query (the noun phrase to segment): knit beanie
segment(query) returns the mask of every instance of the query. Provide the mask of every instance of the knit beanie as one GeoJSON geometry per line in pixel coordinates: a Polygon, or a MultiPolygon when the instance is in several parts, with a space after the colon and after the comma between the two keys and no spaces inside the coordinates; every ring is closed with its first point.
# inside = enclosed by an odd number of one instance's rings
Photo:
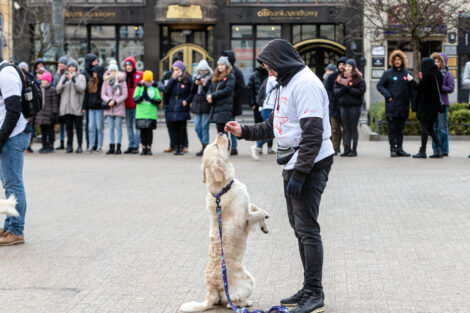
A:
{"type": "Polygon", "coordinates": [[[206,71],[207,71],[211,73],[212,74],[213,72],[209,65],[207,61],[203,59],[204,60],[201,60],[197,66],[196,71],[201,71],[199,70],[206,71]]]}
{"type": "Polygon", "coordinates": [[[176,60],[178,61],[174,62],[172,66],[175,67],[176,67],[182,70],[183,71],[185,71],[186,67],[182,61],[180,60],[176,60]]]}
{"type": "Polygon", "coordinates": [[[326,70],[330,70],[331,71],[336,72],[337,70],[336,66],[332,64],[328,64],[328,67],[327,65],[326,70]]]}
{"type": "Polygon", "coordinates": [[[347,65],[351,65],[354,69],[355,68],[357,67],[356,62],[354,59],[348,59],[346,62],[347,65]]]}
{"type": "Polygon", "coordinates": [[[58,63],[60,63],[66,65],[68,64],[68,58],[67,56],[63,56],[59,58],[58,63]]]}
{"type": "Polygon", "coordinates": [[[78,72],[79,67],[78,62],[76,60],[72,59],[70,59],[67,64],[67,68],[71,67],[72,66],[76,68],[78,72]]]}
{"type": "Polygon", "coordinates": [[[218,59],[217,64],[225,64],[227,68],[231,65],[230,64],[228,57],[222,56],[218,59]]]}
{"type": "Polygon", "coordinates": [[[119,69],[116,61],[115,60],[111,60],[109,63],[109,65],[107,69],[109,71],[119,71],[119,69]]]}
{"type": "Polygon", "coordinates": [[[45,80],[50,84],[52,81],[52,76],[50,72],[46,72],[41,76],[40,80],[45,80]]]}
{"type": "Polygon", "coordinates": [[[145,70],[147,71],[144,71],[143,77],[143,81],[145,82],[149,82],[153,81],[153,72],[149,70],[145,70]]]}

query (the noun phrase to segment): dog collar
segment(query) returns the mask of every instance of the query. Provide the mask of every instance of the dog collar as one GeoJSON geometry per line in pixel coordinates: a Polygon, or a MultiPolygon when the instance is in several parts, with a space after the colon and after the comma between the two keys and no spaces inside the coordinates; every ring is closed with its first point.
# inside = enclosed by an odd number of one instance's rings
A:
{"type": "Polygon", "coordinates": [[[228,184],[217,194],[215,194],[211,193],[212,196],[216,198],[216,202],[218,199],[220,202],[220,197],[226,193],[230,190],[232,185],[234,181],[233,179],[229,184],[228,184]]]}

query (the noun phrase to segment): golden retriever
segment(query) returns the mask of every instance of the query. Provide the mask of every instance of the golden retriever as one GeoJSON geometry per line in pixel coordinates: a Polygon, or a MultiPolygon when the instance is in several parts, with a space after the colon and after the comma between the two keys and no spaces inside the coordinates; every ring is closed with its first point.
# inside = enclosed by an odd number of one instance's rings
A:
{"type": "Polygon", "coordinates": [[[234,178],[234,169],[229,159],[230,153],[230,143],[225,134],[219,134],[214,142],[206,147],[202,161],[203,183],[207,184],[208,192],[206,200],[210,221],[210,231],[209,258],[205,273],[207,292],[204,302],[189,302],[181,305],[180,310],[184,312],[197,312],[206,310],[218,304],[223,304],[230,308],[225,293],[221,267],[221,256],[219,231],[215,197],[211,194],[218,194],[233,180],[233,184],[228,192],[221,196],[223,241],[224,254],[227,270],[230,298],[233,304],[238,307],[244,307],[251,306],[249,299],[255,286],[255,278],[248,272],[243,264],[243,260],[249,232],[258,226],[264,233],[268,233],[266,220],[269,216],[265,211],[250,203],[250,199],[245,185],[234,178]]]}
{"type": "Polygon", "coordinates": [[[16,198],[12,195],[7,199],[0,199],[0,214],[4,214],[16,217],[20,216],[19,215],[15,208],[17,203],[16,198]]]}

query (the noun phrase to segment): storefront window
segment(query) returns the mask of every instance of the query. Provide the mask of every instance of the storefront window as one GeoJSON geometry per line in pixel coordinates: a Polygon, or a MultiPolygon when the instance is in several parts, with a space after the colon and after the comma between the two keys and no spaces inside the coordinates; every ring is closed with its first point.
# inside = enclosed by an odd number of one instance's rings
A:
{"type": "Polygon", "coordinates": [[[335,41],[335,25],[330,25],[324,24],[326,25],[320,25],[320,37],[324,38],[335,41]]]}
{"type": "Polygon", "coordinates": [[[128,38],[136,38],[143,39],[144,36],[143,27],[139,26],[120,26],[119,30],[121,39],[128,38]]]}
{"type": "Polygon", "coordinates": [[[115,30],[115,26],[103,26],[100,25],[96,26],[91,26],[91,36],[93,39],[108,38],[114,38],[116,35],[115,30]]]}
{"type": "Polygon", "coordinates": [[[281,37],[281,26],[279,25],[258,25],[256,31],[256,37],[259,38],[277,38],[281,37]]]}
{"type": "Polygon", "coordinates": [[[340,43],[344,43],[344,25],[340,24],[338,26],[337,24],[335,29],[336,35],[335,40],[340,43]]]}
{"type": "Polygon", "coordinates": [[[299,42],[302,40],[301,33],[301,25],[293,25],[292,28],[292,39],[294,43],[299,42]]]}
{"type": "Polygon", "coordinates": [[[122,69],[124,69],[124,60],[129,56],[133,56],[136,61],[136,66],[137,70],[144,70],[144,47],[143,40],[119,40],[119,63],[122,69]]]}
{"type": "Polygon", "coordinates": [[[254,28],[250,25],[235,25],[233,26],[232,27],[232,38],[252,38],[253,36],[253,32],[252,28],[254,28]]]}
{"type": "Polygon", "coordinates": [[[93,40],[92,38],[91,45],[91,53],[93,53],[99,58],[101,66],[107,67],[108,63],[109,63],[109,59],[112,59],[116,60],[117,58],[116,40],[93,40]]]}
{"type": "Polygon", "coordinates": [[[237,62],[237,67],[241,70],[243,74],[245,79],[245,83],[247,83],[250,76],[252,72],[254,67],[253,52],[253,40],[232,40],[231,45],[235,55],[237,62]]]}
{"type": "Polygon", "coordinates": [[[298,24],[292,26],[292,38],[294,43],[310,39],[319,38],[317,37],[324,38],[341,43],[345,42],[344,41],[344,25],[340,24],[339,25],[327,24],[298,24]]]}

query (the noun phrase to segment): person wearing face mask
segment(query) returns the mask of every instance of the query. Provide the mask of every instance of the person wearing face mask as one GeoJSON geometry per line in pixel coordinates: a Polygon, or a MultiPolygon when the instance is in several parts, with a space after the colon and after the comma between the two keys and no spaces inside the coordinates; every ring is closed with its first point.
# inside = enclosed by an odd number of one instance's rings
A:
{"type": "Polygon", "coordinates": [[[195,130],[202,145],[202,147],[200,151],[196,153],[196,156],[202,156],[205,149],[209,141],[209,119],[210,105],[207,101],[206,96],[208,92],[213,72],[206,60],[201,60],[196,69],[198,74],[194,77],[194,81],[192,87],[193,99],[192,97],[191,111],[194,115],[194,124],[195,130]]]}
{"type": "Polygon", "coordinates": [[[186,67],[182,61],[178,60],[172,65],[173,71],[167,84],[164,88],[166,94],[170,97],[167,108],[167,118],[173,131],[174,155],[184,155],[184,146],[187,129],[187,122],[190,118],[190,103],[192,99],[192,94],[191,90],[192,80],[190,75],[186,71],[186,67]]]}
{"type": "Polygon", "coordinates": [[[125,102],[128,95],[128,91],[126,81],[126,75],[119,71],[116,61],[111,61],[108,67],[108,69],[103,78],[104,82],[101,91],[101,98],[105,104],[106,108],[104,111],[104,116],[106,119],[109,127],[110,137],[110,147],[106,154],[121,154],[122,126],[122,122],[125,117],[125,102]],[[115,138],[115,129],[116,131],[117,138],[115,138]]]}
{"type": "Polygon", "coordinates": [[[86,87],[86,79],[84,75],[78,72],[78,62],[72,58],[67,65],[67,70],[60,80],[56,89],[61,94],[59,114],[64,118],[67,132],[67,144],[66,153],[73,153],[73,139],[74,127],[75,125],[78,146],[75,152],[78,153],[82,153],[83,129],[83,112],[82,108],[84,95],[86,87]]]}
{"type": "Polygon", "coordinates": [[[346,150],[339,156],[353,157],[357,157],[358,133],[358,125],[361,112],[361,108],[363,101],[363,96],[366,90],[366,86],[365,82],[362,78],[362,74],[357,71],[356,63],[354,59],[347,59],[345,66],[345,71],[337,77],[334,88],[334,92],[340,107],[341,119],[346,129],[346,150]]]}
{"type": "Polygon", "coordinates": [[[43,98],[43,105],[42,109],[36,116],[36,121],[40,126],[42,137],[42,147],[39,151],[39,153],[49,153],[54,151],[54,126],[57,120],[58,112],[58,98],[57,93],[55,87],[51,85],[52,81],[52,77],[51,73],[47,72],[41,76],[41,87],[43,98]]]}
{"type": "Polygon", "coordinates": [[[217,128],[217,133],[225,132],[224,128],[226,123],[232,119],[233,103],[233,96],[235,88],[236,79],[232,71],[232,67],[227,57],[220,57],[217,62],[217,66],[214,70],[214,74],[212,80],[209,92],[206,98],[209,104],[211,104],[210,117],[209,119],[211,123],[215,123],[217,128]]]}

